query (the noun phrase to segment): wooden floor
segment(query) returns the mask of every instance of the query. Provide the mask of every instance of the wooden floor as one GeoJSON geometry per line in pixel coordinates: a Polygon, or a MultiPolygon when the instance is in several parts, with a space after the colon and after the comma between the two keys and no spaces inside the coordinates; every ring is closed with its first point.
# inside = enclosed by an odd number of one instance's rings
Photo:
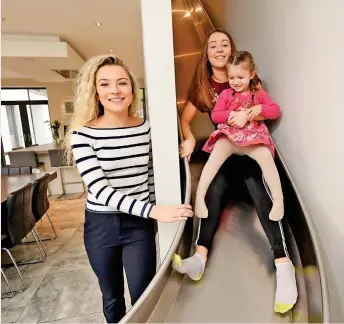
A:
{"type": "MultiPolygon", "coordinates": [[[[1,323],[104,323],[104,318],[102,312],[102,306],[101,295],[97,279],[90,266],[84,246],[83,238],[85,195],[81,198],[72,200],[62,200],[51,198],[51,205],[48,212],[56,229],[58,235],[58,239],[42,241],[48,256],[43,263],[21,266],[20,269],[28,288],[24,291],[16,293],[14,297],[1,300],[1,323]]],[[[17,261],[40,256],[36,243],[29,243],[17,246],[11,250],[14,257],[17,261]]],[[[4,270],[14,290],[21,290],[20,280],[15,270],[12,266],[4,270]]],[[[47,219],[45,216],[38,229],[41,238],[53,237],[53,232],[47,219]]],[[[2,293],[9,290],[2,277],[2,293]]],[[[6,255],[2,252],[2,263],[9,263],[6,255]]],[[[126,295],[126,303],[130,308],[130,298],[126,295]]]]}

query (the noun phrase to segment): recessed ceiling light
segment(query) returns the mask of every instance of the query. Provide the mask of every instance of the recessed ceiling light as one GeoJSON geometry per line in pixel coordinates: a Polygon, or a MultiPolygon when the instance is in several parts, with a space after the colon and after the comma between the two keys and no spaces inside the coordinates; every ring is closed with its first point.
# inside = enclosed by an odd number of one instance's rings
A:
{"type": "Polygon", "coordinates": [[[111,53],[114,51],[111,49],[108,51],[111,53]]]}
{"type": "Polygon", "coordinates": [[[1,17],[1,21],[4,21],[6,19],[2,18],[1,17]]]}
{"type": "Polygon", "coordinates": [[[95,25],[98,26],[102,26],[102,23],[100,22],[96,22],[95,25]]]}

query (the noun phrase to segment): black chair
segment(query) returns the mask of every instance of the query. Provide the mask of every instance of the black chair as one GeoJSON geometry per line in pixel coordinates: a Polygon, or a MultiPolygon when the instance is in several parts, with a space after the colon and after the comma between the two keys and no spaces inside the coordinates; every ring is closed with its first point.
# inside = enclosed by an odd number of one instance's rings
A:
{"type": "Polygon", "coordinates": [[[2,300],[4,298],[12,298],[14,296],[14,292],[3,270],[1,268],[1,274],[2,274],[7,285],[9,289],[9,292],[2,293],[1,296],[2,300]]]}
{"type": "Polygon", "coordinates": [[[4,175],[13,175],[28,174],[32,174],[32,167],[30,166],[23,166],[19,167],[2,167],[1,170],[1,174],[4,175]]]}
{"type": "Polygon", "coordinates": [[[1,170],[1,175],[9,175],[9,167],[2,167],[1,170]]]}
{"type": "Polygon", "coordinates": [[[64,150],[62,149],[50,149],[52,150],[48,150],[48,153],[50,158],[51,166],[54,167],[66,167],[71,166],[66,163],[66,159],[64,157],[64,150]]]}
{"type": "MultiPolygon", "coordinates": [[[[5,215],[1,215],[6,218],[4,225],[5,228],[2,228],[2,235],[1,250],[6,251],[15,266],[18,273],[25,289],[27,288],[19,270],[18,265],[29,264],[43,262],[45,259],[46,254],[43,246],[40,240],[39,235],[35,229],[35,219],[32,213],[32,200],[33,186],[31,182],[24,187],[8,195],[7,202],[7,210],[5,215]],[[34,259],[21,261],[16,263],[9,249],[20,243],[32,230],[32,232],[40,251],[41,257],[34,259]]],[[[10,266],[6,265],[2,264],[2,266],[10,266]]]]}
{"type": "Polygon", "coordinates": [[[20,167],[9,167],[9,175],[19,175],[20,173],[20,167]]]}
{"type": "Polygon", "coordinates": [[[23,174],[32,174],[32,167],[30,166],[21,166],[20,168],[20,172],[21,176],[23,174]]]}
{"type": "Polygon", "coordinates": [[[54,239],[55,238],[57,238],[57,234],[53,224],[47,212],[50,206],[47,193],[50,175],[46,173],[43,177],[35,181],[34,180],[33,186],[32,207],[32,211],[35,218],[36,222],[39,222],[43,217],[46,213],[46,215],[51,225],[55,235],[54,239]]]}
{"type": "Polygon", "coordinates": [[[7,153],[9,157],[11,167],[31,166],[34,169],[39,169],[42,167],[43,171],[44,169],[44,162],[38,162],[37,156],[35,152],[33,151],[22,151],[18,152],[12,151],[7,153]]]}

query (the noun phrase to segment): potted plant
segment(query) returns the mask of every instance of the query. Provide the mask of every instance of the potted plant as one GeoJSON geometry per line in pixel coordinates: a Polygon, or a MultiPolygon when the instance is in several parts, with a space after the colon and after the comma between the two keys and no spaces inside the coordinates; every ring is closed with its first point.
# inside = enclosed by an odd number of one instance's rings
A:
{"type": "Polygon", "coordinates": [[[52,132],[53,141],[55,144],[59,144],[60,142],[60,130],[61,122],[57,120],[52,121],[54,122],[48,121],[44,122],[47,123],[48,123],[50,128],[52,132]]]}

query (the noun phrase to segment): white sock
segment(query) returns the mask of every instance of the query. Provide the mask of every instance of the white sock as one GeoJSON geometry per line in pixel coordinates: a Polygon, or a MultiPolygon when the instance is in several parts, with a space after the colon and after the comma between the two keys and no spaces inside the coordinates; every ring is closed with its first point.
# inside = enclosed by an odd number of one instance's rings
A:
{"type": "Polygon", "coordinates": [[[196,253],[194,255],[186,259],[182,260],[179,255],[175,254],[173,258],[172,267],[178,272],[183,274],[187,274],[191,279],[196,281],[200,280],[203,274],[205,266],[206,261],[202,258],[200,254],[196,253]]]}
{"type": "Polygon", "coordinates": [[[292,263],[288,262],[289,263],[276,263],[276,271],[277,285],[275,297],[275,303],[274,308],[275,312],[284,313],[288,311],[293,307],[296,302],[298,294],[297,289],[295,273],[295,269],[292,263]]]}

